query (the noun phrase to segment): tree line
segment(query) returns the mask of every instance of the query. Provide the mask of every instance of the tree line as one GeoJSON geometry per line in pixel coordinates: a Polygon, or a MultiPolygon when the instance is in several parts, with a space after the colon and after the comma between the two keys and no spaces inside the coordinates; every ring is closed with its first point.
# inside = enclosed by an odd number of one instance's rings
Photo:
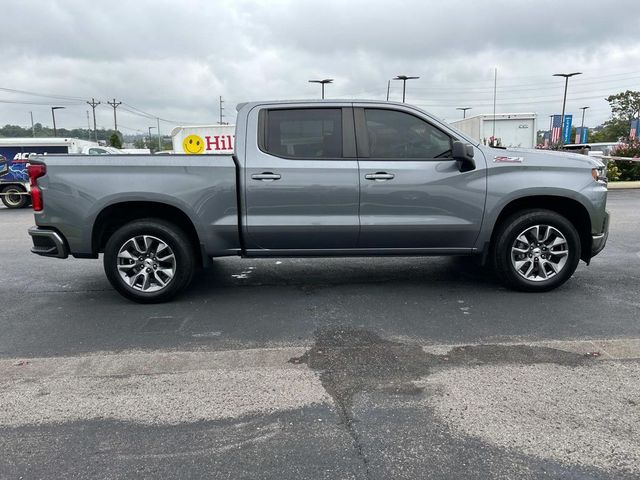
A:
{"type": "MultiPolygon", "coordinates": [[[[111,146],[121,149],[123,144],[131,144],[135,148],[148,148],[153,152],[158,151],[158,143],[157,136],[148,137],[142,134],[130,135],[123,134],[112,129],[97,129],[95,137],[92,129],[79,128],[73,129],[57,128],[57,137],[75,138],[93,141],[96,136],[97,140],[111,146]]],[[[6,138],[23,137],[54,138],[54,132],[52,128],[44,126],[40,123],[35,123],[33,129],[16,125],[12,125],[8,124],[0,128],[0,137],[6,138]]],[[[161,140],[163,150],[168,150],[172,148],[170,138],[164,136],[161,140]]]]}

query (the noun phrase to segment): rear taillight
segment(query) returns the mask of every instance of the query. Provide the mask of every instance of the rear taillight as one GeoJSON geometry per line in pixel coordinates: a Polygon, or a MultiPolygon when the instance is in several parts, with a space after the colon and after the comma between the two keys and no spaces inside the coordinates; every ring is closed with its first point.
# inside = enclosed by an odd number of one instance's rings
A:
{"type": "Polygon", "coordinates": [[[28,168],[28,172],[30,184],[32,206],[34,211],[41,211],[43,208],[42,193],[40,189],[37,184],[37,179],[45,175],[46,173],[46,165],[38,163],[34,164],[29,164],[27,168],[28,168]]]}

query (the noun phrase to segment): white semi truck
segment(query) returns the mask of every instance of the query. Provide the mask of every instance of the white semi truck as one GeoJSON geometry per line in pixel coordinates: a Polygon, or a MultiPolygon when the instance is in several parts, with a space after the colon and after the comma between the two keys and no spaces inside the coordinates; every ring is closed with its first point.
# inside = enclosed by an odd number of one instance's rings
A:
{"type": "Polygon", "coordinates": [[[486,145],[490,145],[506,147],[511,147],[534,148],[537,142],[537,119],[535,113],[505,113],[501,114],[487,114],[479,115],[456,121],[450,123],[454,127],[486,145]]]}

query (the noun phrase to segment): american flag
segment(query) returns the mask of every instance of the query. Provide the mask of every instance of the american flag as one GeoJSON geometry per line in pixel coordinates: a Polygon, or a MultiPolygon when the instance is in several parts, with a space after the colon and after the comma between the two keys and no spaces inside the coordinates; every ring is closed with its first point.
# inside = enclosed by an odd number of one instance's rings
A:
{"type": "Polygon", "coordinates": [[[554,115],[552,121],[551,140],[551,144],[555,144],[560,142],[562,131],[562,115],[554,115]]]}
{"type": "Polygon", "coordinates": [[[640,120],[633,120],[631,123],[630,135],[630,139],[635,139],[638,135],[638,129],[640,121],[640,120]]]}

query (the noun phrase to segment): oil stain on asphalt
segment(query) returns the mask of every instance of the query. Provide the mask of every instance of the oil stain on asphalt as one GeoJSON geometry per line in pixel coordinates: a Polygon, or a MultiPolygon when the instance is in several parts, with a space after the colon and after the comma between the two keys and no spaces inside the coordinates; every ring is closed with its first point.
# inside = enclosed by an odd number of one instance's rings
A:
{"type": "Polygon", "coordinates": [[[290,358],[289,363],[306,364],[310,368],[319,372],[322,385],[334,401],[340,419],[354,441],[356,449],[368,475],[369,471],[368,460],[363,451],[363,444],[355,427],[352,412],[354,397],[361,393],[380,391],[394,395],[414,396],[423,394],[423,389],[414,383],[434,372],[449,368],[465,366],[511,364],[529,365],[540,364],[555,364],[563,366],[578,366],[593,362],[593,359],[579,354],[546,347],[522,345],[480,345],[455,347],[441,355],[425,352],[421,346],[406,344],[382,338],[371,331],[349,327],[329,326],[315,331],[315,344],[300,357],[290,358]]]}
{"type": "Polygon", "coordinates": [[[401,343],[385,339],[370,331],[348,327],[326,327],[315,332],[315,345],[300,357],[293,358],[288,361],[295,364],[306,363],[311,369],[320,371],[320,378],[324,387],[334,400],[344,420],[348,420],[354,397],[357,393],[379,390],[400,394],[421,394],[422,389],[414,385],[414,381],[430,374],[433,370],[450,367],[492,364],[519,364],[524,365],[551,363],[566,366],[582,365],[593,360],[580,354],[544,347],[521,345],[479,345],[454,347],[447,354],[439,355],[425,352],[420,346],[401,343]]]}

